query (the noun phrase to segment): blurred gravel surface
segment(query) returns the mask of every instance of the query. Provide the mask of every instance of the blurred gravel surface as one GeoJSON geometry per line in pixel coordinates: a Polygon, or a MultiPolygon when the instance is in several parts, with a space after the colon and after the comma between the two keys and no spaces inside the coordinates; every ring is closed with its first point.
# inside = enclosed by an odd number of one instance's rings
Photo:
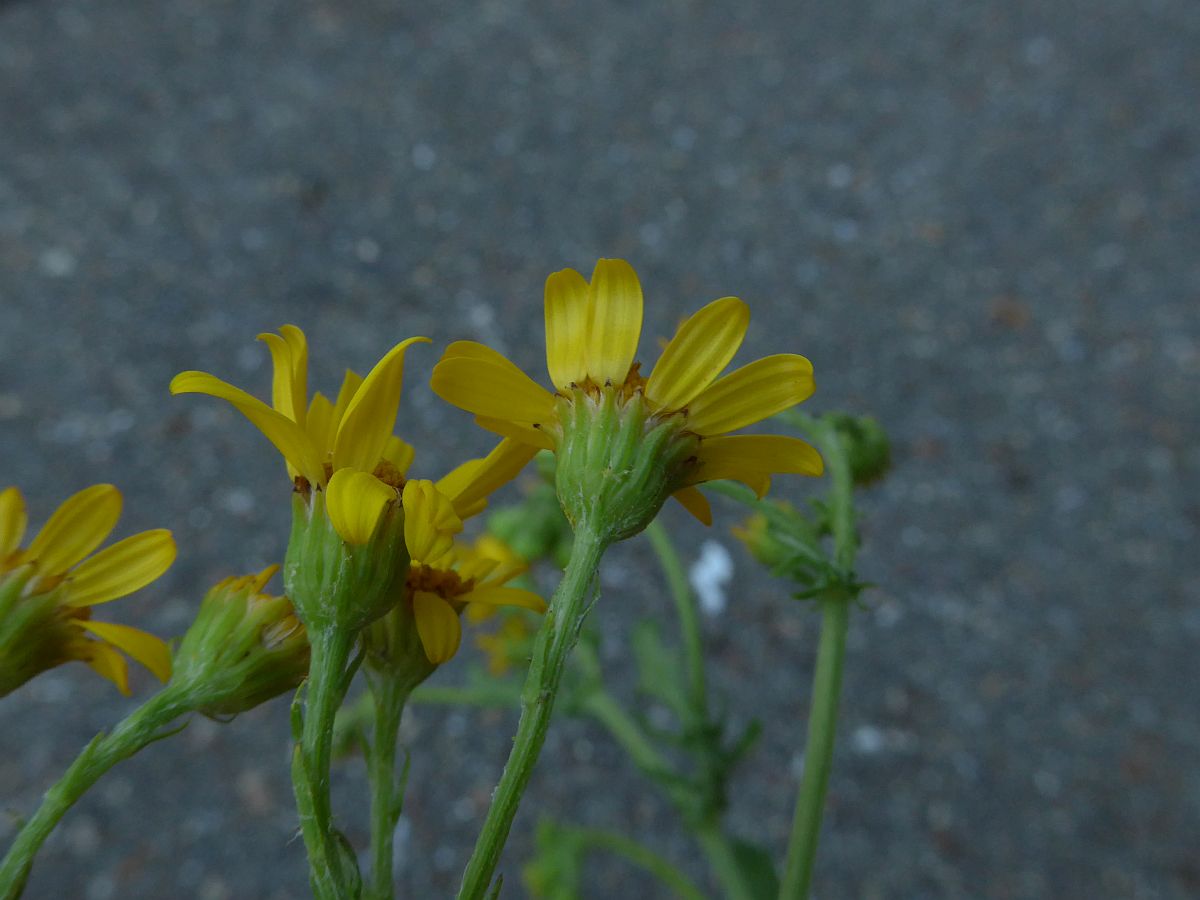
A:
{"type": "MultiPolygon", "coordinates": [[[[1195,550],[1200,529],[1200,5],[1191,0],[788,3],[465,3],[8,0],[0,13],[0,479],[21,485],[39,522],[70,492],[105,479],[127,496],[120,533],[170,525],[183,551],[170,577],[112,612],[168,636],[185,627],[203,584],[280,558],[288,488],[274,451],[228,407],[197,397],[169,399],[165,386],[177,370],[203,367],[265,396],[270,371],[253,335],[291,320],[309,331],[316,385],[333,388],[344,365],[366,368],[403,335],[483,339],[540,371],[541,283],[548,271],[609,255],[631,259],[648,289],[645,359],[684,313],[723,293],[745,297],[755,314],[743,357],[798,350],[814,360],[820,388],[809,408],[875,412],[893,433],[897,463],[891,479],[866,496],[864,575],[881,586],[853,621],[842,729],[816,891],[821,898],[1182,898],[1200,896],[1200,573],[1195,550]]],[[[220,725],[202,721],[116,770],[72,813],[45,849],[29,887],[30,898],[278,900],[307,894],[287,775],[286,700],[220,725]]],[[[780,849],[786,836],[817,623],[734,548],[736,572],[730,607],[707,620],[716,684],[738,720],[761,716],[767,734],[736,784],[731,821],[742,834],[780,849]]],[[[512,716],[419,708],[405,722],[414,771],[399,847],[403,897],[450,896],[507,748],[512,716]]],[[[595,727],[557,722],[504,863],[513,898],[538,814],[622,828],[706,878],[669,811],[595,727]]],[[[0,797],[12,816],[27,811],[88,738],[132,707],[77,665],[43,676],[0,704],[0,797]]],[[[426,464],[483,449],[488,440],[426,388],[436,348],[413,351],[401,422],[426,464]]],[[[636,543],[611,554],[601,607],[610,677],[628,692],[627,635],[638,616],[667,614],[640,586],[651,570],[646,548],[636,543]]],[[[362,768],[338,771],[336,807],[352,841],[366,843],[362,768]]],[[[606,859],[592,867],[590,897],[661,895],[626,866],[606,859]]],[[[671,515],[688,548],[707,536],[671,515]]],[[[801,498],[812,486],[779,480],[783,494],[801,498]]],[[[728,509],[712,536],[730,545],[728,509]]]]}

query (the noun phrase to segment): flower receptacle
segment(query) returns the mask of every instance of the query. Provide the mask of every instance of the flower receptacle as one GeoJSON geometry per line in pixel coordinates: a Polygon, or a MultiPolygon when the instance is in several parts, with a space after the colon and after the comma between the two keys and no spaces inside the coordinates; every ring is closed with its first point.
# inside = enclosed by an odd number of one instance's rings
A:
{"type": "Polygon", "coordinates": [[[652,417],[640,392],[624,400],[614,388],[603,388],[596,395],[577,388],[572,399],[558,399],[562,428],[555,485],[564,512],[577,532],[583,526],[595,532],[606,543],[623,540],[640,532],[652,521],[668,497],[685,484],[699,441],[683,430],[682,417],[652,417]]]}
{"type": "Polygon", "coordinates": [[[402,597],[410,560],[404,537],[404,514],[400,502],[389,503],[381,513],[369,540],[359,545],[347,543],[335,528],[325,510],[325,493],[313,490],[310,499],[298,493],[293,498],[293,524],[284,567],[285,588],[301,619],[309,629],[339,628],[355,633],[384,614],[402,597]]]}

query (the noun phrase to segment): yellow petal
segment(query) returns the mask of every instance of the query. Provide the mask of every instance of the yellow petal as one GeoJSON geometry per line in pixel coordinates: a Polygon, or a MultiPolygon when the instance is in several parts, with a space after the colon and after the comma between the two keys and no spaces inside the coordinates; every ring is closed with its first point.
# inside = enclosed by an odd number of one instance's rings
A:
{"type": "Polygon", "coordinates": [[[176,546],[170,531],[159,529],[134,535],[108,547],[84,561],[70,573],[70,589],[65,605],[73,607],[90,606],[106,602],[131,594],[158,578],[169,568],[176,558],[176,546]]]}
{"type": "Polygon", "coordinates": [[[285,325],[281,329],[281,335],[266,333],[258,335],[258,340],[266,343],[272,355],[273,367],[273,377],[272,392],[274,409],[302,426],[305,422],[307,407],[307,347],[303,333],[294,326],[285,325]]]}
{"type": "Polygon", "coordinates": [[[601,259],[596,264],[589,287],[589,315],[587,372],[599,384],[624,382],[637,351],[643,316],[643,294],[637,275],[629,264],[622,260],[601,259]]]}
{"type": "Polygon", "coordinates": [[[572,269],[564,269],[549,276],[546,281],[544,305],[547,363],[551,381],[557,388],[566,389],[573,383],[582,383],[587,373],[587,330],[589,313],[588,296],[588,283],[579,272],[572,269]]]}
{"type": "Polygon", "coordinates": [[[170,385],[171,394],[200,393],[228,401],[258,428],[294,468],[310,482],[317,485],[325,484],[324,469],[315,445],[303,428],[290,419],[249,394],[207,373],[188,371],[175,376],[170,385]]]}
{"type": "Polygon", "coordinates": [[[320,392],[315,392],[306,415],[305,429],[317,452],[318,457],[324,461],[330,457],[337,426],[334,407],[330,400],[320,392]]]}
{"type": "Polygon", "coordinates": [[[404,357],[408,347],[415,343],[430,343],[430,338],[414,337],[399,343],[380,360],[368,375],[350,401],[339,424],[333,452],[333,465],[335,470],[347,467],[368,471],[372,471],[382,457],[388,438],[393,433],[401,395],[404,357]]]}
{"type": "Polygon", "coordinates": [[[445,401],[477,415],[526,423],[547,422],[555,415],[555,397],[515,367],[477,358],[459,356],[444,359],[434,367],[431,382],[432,390],[445,401]]]}
{"type": "Polygon", "coordinates": [[[64,501],[33,540],[25,554],[26,558],[34,560],[43,575],[61,574],[84,558],[102,543],[115,526],[122,508],[121,493],[111,484],[99,484],[83,490],[64,501]]]}
{"type": "Polygon", "coordinates": [[[823,463],[817,450],[799,438],[771,435],[736,435],[704,439],[698,453],[698,467],[692,479],[693,483],[724,479],[742,481],[757,490],[770,484],[768,479],[764,485],[764,477],[776,473],[819,475],[823,473],[823,463]]]}
{"type": "Polygon", "coordinates": [[[464,615],[470,624],[476,625],[496,616],[499,612],[497,607],[488,605],[468,603],[463,612],[464,615]]]}
{"type": "Polygon", "coordinates": [[[27,526],[27,514],[24,499],[18,488],[11,486],[0,493],[0,563],[8,555],[19,547],[27,526]]]}
{"type": "Polygon", "coordinates": [[[430,662],[439,665],[451,659],[457,651],[461,641],[461,625],[457,614],[451,605],[435,594],[424,592],[416,592],[413,598],[413,608],[418,634],[430,662]]]}
{"type": "Polygon", "coordinates": [[[292,394],[295,404],[298,424],[304,425],[307,400],[307,382],[308,354],[307,341],[303,331],[295,325],[285,324],[278,329],[291,350],[292,380],[292,394]]]}
{"type": "Polygon", "coordinates": [[[250,583],[253,593],[257,594],[261,592],[266,585],[280,569],[280,564],[273,564],[266,567],[254,576],[251,576],[250,583]]]}
{"type": "Polygon", "coordinates": [[[362,384],[364,378],[348,368],[344,375],[334,407],[333,424],[333,432],[330,436],[328,448],[332,453],[333,439],[351,402],[362,384]]]}
{"type": "Polygon", "coordinates": [[[456,510],[473,507],[480,501],[485,501],[493,492],[514,479],[537,453],[537,448],[506,437],[483,460],[471,460],[444,476],[438,483],[439,490],[450,498],[456,510]]]}
{"type": "Polygon", "coordinates": [[[383,452],[383,458],[392,464],[402,474],[406,473],[415,458],[415,448],[400,438],[393,435],[389,437],[383,452]]]}
{"type": "Polygon", "coordinates": [[[472,604],[483,604],[491,606],[513,606],[531,609],[539,613],[544,613],[547,608],[546,601],[539,595],[529,590],[500,586],[485,586],[477,588],[465,595],[461,599],[472,604]]]}
{"type": "Polygon", "coordinates": [[[813,369],[811,362],[804,357],[792,354],[779,354],[755,361],[718,380],[688,404],[687,429],[701,435],[718,435],[734,431],[765,419],[806,400],[814,392],[813,369]]]}
{"type": "Polygon", "coordinates": [[[499,435],[510,438],[538,449],[554,451],[557,446],[552,436],[543,428],[516,422],[482,416],[476,416],[475,421],[480,427],[499,435]]]}
{"type": "Polygon", "coordinates": [[[711,526],[713,521],[711,507],[706,497],[696,487],[685,487],[675,492],[672,496],[690,513],[705,526],[711,526]]]}
{"type": "Polygon", "coordinates": [[[488,361],[514,370],[518,372],[523,372],[518,366],[498,351],[484,344],[475,341],[459,340],[451,343],[443,352],[442,359],[459,358],[468,358],[488,361]]]}
{"type": "Polygon", "coordinates": [[[170,679],[172,668],[171,653],[166,643],[154,635],[133,627],[112,623],[85,620],[78,622],[82,627],[91,632],[108,644],[118,648],[143,665],[164,683],[170,679]]]}
{"type": "Polygon", "coordinates": [[[344,541],[353,545],[366,544],[370,539],[380,518],[388,504],[396,499],[396,490],[368,473],[352,469],[339,469],[333,473],[326,491],[326,511],[332,525],[344,541]]]}
{"type": "Polygon", "coordinates": [[[105,643],[97,641],[88,641],[87,655],[84,659],[90,667],[100,675],[113,683],[123,695],[129,696],[130,692],[128,684],[128,666],[124,658],[117,650],[105,643]]]}
{"type": "Polygon", "coordinates": [[[709,303],[683,322],[663,352],[646,385],[646,395],[654,409],[676,410],[684,407],[715,380],[733,358],[743,341],[750,317],[748,306],[737,297],[725,297],[709,303]]]}
{"type": "Polygon", "coordinates": [[[740,479],[742,483],[749,487],[755,492],[758,499],[764,498],[769,492],[771,484],[771,475],[758,473],[758,474],[747,473],[740,479]]]}
{"type": "Polygon", "coordinates": [[[446,554],[453,547],[453,536],[462,531],[462,521],[456,513],[450,499],[429,480],[411,480],[405,483],[402,498],[405,518],[404,522],[406,546],[414,564],[431,564],[446,554]]]}

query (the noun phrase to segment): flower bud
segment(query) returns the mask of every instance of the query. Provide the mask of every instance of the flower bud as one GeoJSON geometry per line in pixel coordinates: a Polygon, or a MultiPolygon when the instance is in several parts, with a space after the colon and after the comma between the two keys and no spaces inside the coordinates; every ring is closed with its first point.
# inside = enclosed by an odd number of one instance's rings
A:
{"type": "MultiPolygon", "coordinates": [[[[779,532],[763,513],[754,513],[740,526],[734,526],[731,530],[735,537],[740,540],[757,560],[772,571],[776,571],[790,562],[795,557],[795,550],[791,544],[782,540],[779,532]]],[[[789,514],[794,514],[794,509],[788,504],[780,502],[778,506],[789,514]]]]}
{"type": "Polygon", "coordinates": [[[257,575],[225,579],[208,592],[195,619],[174,654],[174,672],[169,686],[183,692],[192,708],[210,716],[230,716],[246,711],[280,694],[294,690],[308,673],[309,646],[304,625],[298,620],[287,597],[268,595],[261,590],[279,568],[273,565],[257,575]]]}
{"type": "Polygon", "coordinates": [[[828,416],[833,425],[844,448],[851,470],[855,485],[863,486],[882,478],[886,473],[891,463],[889,440],[886,432],[876,419],[869,417],[857,417],[841,413],[835,413],[828,416]]]}

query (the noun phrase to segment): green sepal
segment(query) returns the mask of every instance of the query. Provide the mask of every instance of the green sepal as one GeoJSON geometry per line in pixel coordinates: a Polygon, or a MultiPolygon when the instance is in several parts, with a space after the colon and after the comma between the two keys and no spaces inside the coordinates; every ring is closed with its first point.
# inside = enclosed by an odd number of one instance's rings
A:
{"type": "Polygon", "coordinates": [[[683,486],[698,447],[698,439],[683,431],[684,417],[659,418],[651,415],[641,394],[635,394],[622,402],[612,388],[602,390],[598,398],[579,388],[570,399],[558,399],[562,434],[557,453],[556,486],[559,500],[566,517],[577,531],[583,523],[607,543],[624,540],[642,531],[654,518],[670,495],[683,486]]]}

